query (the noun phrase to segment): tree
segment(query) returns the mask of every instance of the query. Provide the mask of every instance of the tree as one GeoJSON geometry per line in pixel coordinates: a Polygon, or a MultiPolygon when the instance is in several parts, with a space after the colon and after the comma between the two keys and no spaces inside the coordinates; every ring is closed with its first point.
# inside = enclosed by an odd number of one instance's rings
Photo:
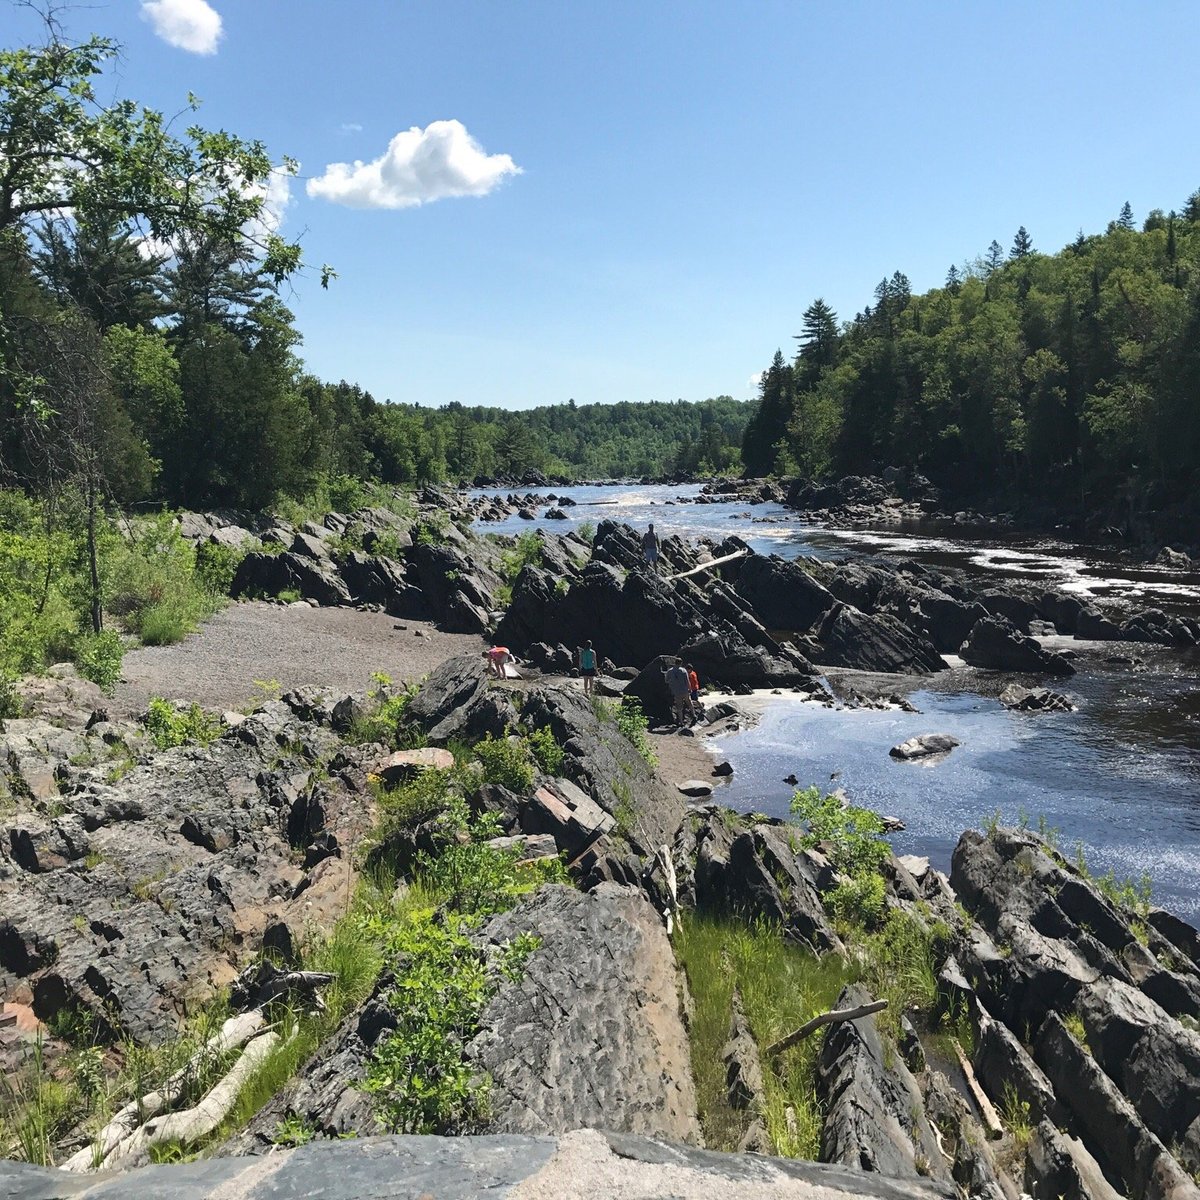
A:
{"type": "Polygon", "coordinates": [[[111,214],[105,213],[72,221],[46,221],[39,232],[39,249],[34,256],[42,278],[60,303],[75,303],[90,316],[102,333],[117,325],[147,328],[166,311],[162,296],[161,268],[165,258],[141,252],[129,228],[121,226],[111,214]]]}
{"type": "Polygon", "coordinates": [[[989,276],[1001,267],[1004,261],[1004,254],[1003,249],[997,240],[993,240],[990,244],[985,259],[985,264],[986,272],[989,276]]]}
{"type": "Polygon", "coordinates": [[[839,338],[836,313],[819,297],[804,311],[802,333],[794,336],[800,343],[798,367],[805,380],[804,386],[811,386],[821,374],[835,363],[839,338]]]}
{"type": "Polygon", "coordinates": [[[784,437],[791,416],[794,380],[792,368],[785,362],[781,351],[777,349],[771,365],[761,378],[759,406],[748,424],[743,437],[742,456],[746,474],[753,476],[769,474],[774,468],[775,446],[784,437]]]}
{"type": "Polygon", "coordinates": [[[1116,223],[1119,228],[1124,230],[1131,231],[1135,229],[1135,224],[1132,207],[1127,200],[1122,207],[1116,223]]]}
{"type": "Polygon", "coordinates": [[[1027,257],[1033,251],[1033,245],[1032,240],[1025,227],[1021,226],[1016,233],[1010,255],[1010,259],[1017,260],[1027,257]]]}
{"type": "Polygon", "coordinates": [[[946,290],[953,296],[958,296],[961,289],[961,277],[960,273],[955,265],[952,263],[948,270],[945,283],[946,290]]]}
{"type": "MultiPolygon", "coordinates": [[[[0,162],[0,234],[69,211],[82,221],[137,222],[159,243],[169,245],[181,234],[200,229],[227,239],[255,241],[270,275],[281,280],[300,266],[299,246],[262,229],[268,179],[275,168],[261,142],[243,140],[226,132],[209,132],[195,124],[177,137],[162,114],[129,100],[101,103],[95,85],[120,49],[113,40],[95,35],[80,43],[66,41],[51,14],[45,45],[0,51],[0,143],[6,148],[0,162]]],[[[198,103],[189,96],[189,106],[194,112],[198,103]]]]}

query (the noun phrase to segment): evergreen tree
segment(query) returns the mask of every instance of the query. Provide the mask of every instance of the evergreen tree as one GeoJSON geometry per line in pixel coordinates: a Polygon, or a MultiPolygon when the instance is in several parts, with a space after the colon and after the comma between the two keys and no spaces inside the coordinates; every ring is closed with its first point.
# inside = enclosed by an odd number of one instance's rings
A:
{"type": "Polygon", "coordinates": [[[794,336],[800,341],[797,366],[797,387],[811,387],[824,371],[835,363],[839,338],[836,313],[819,297],[804,311],[802,333],[794,336]]]}
{"type": "Polygon", "coordinates": [[[990,244],[987,251],[985,259],[985,268],[988,275],[992,274],[1002,266],[1004,261],[1004,254],[1002,246],[994,239],[990,244]]]}
{"type": "Polygon", "coordinates": [[[960,292],[962,282],[960,273],[955,265],[952,263],[948,270],[945,283],[946,290],[953,296],[958,296],[960,292]]]}
{"type": "Polygon", "coordinates": [[[1033,250],[1033,244],[1030,236],[1022,224],[1016,233],[1010,255],[1010,259],[1017,260],[1027,257],[1033,250]]]}
{"type": "Polygon", "coordinates": [[[746,427],[742,447],[743,464],[747,474],[753,476],[766,475],[774,469],[776,446],[784,437],[792,414],[793,382],[792,368],[785,362],[781,351],[777,349],[771,365],[761,378],[758,408],[746,427]]]}
{"type": "Polygon", "coordinates": [[[1118,228],[1129,231],[1135,230],[1135,224],[1132,207],[1127,200],[1121,208],[1117,221],[1118,228]]]}

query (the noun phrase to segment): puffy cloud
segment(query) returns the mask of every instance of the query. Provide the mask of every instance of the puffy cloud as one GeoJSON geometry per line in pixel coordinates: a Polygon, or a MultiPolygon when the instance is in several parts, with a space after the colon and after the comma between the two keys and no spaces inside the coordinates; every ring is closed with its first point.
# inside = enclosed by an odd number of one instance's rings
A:
{"type": "Polygon", "coordinates": [[[763,378],[766,373],[765,371],[760,371],[753,374],[747,381],[747,389],[756,390],[760,388],[763,378]]]}
{"type": "Polygon", "coordinates": [[[392,137],[385,154],[371,162],[335,163],[328,165],[322,175],[307,182],[307,194],[352,208],[409,208],[448,197],[486,195],[506,177],[522,173],[508,154],[486,154],[460,121],[434,121],[424,129],[413,127],[392,137]]]}
{"type": "Polygon", "coordinates": [[[144,0],[141,7],[141,16],[152,24],[156,34],[170,45],[197,54],[214,54],[222,33],[222,18],[205,0],[144,0]]]}

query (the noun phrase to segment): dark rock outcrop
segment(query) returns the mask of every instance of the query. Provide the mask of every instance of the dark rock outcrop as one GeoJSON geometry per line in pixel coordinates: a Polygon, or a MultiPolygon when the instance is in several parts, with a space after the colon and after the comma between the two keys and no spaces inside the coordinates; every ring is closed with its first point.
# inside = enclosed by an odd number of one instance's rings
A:
{"type": "Polygon", "coordinates": [[[869,615],[848,604],[838,602],[823,618],[813,633],[821,648],[814,653],[820,665],[844,667],[881,672],[929,673],[944,669],[945,664],[932,644],[893,617],[886,615],[869,615]]]}
{"type": "Polygon", "coordinates": [[[1067,676],[1076,673],[1070,663],[1060,655],[1043,649],[1036,640],[1020,633],[1010,622],[1000,616],[979,620],[960,649],[961,656],[968,664],[989,669],[1030,673],[1045,673],[1067,676]]]}
{"type": "Polygon", "coordinates": [[[1031,712],[1074,712],[1076,707],[1064,696],[1047,688],[1037,688],[1029,689],[1015,683],[1007,686],[1001,693],[999,699],[1005,707],[1016,711],[1031,712]]]}

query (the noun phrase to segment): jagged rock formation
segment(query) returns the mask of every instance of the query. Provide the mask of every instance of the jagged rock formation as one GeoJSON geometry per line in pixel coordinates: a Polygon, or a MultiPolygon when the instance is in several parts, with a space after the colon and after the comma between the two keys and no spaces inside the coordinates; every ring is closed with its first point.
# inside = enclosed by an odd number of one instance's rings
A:
{"type": "MultiPolygon", "coordinates": [[[[339,848],[358,840],[370,819],[360,797],[366,774],[343,752],[332,728],[334,701],[303,690],[265,705],[205,747],[191,746],[157,753],[136,725],[114,725],[53,699],[47,704],[66,728],[36,716],[5,723],[0,749],[19,791],[28,798],[17,813],[0,819],[0,986],[10,999],[28,1001],[43,1020],[69,1007],[89,1015],[98,1029],[158,1042],[173,1034],[181,1017],[234,978],[238,959],[257,951],[268,925],[331,919],[351,871],[339,848]],[[318,842],[321,848],[300,864],[295,855],[318,842]],[[320,761],[334,767],[329,779],[317,774],[320,761]]],[[[68,684],[80,698],[89,697],[88,685],[68,684]]]]}

